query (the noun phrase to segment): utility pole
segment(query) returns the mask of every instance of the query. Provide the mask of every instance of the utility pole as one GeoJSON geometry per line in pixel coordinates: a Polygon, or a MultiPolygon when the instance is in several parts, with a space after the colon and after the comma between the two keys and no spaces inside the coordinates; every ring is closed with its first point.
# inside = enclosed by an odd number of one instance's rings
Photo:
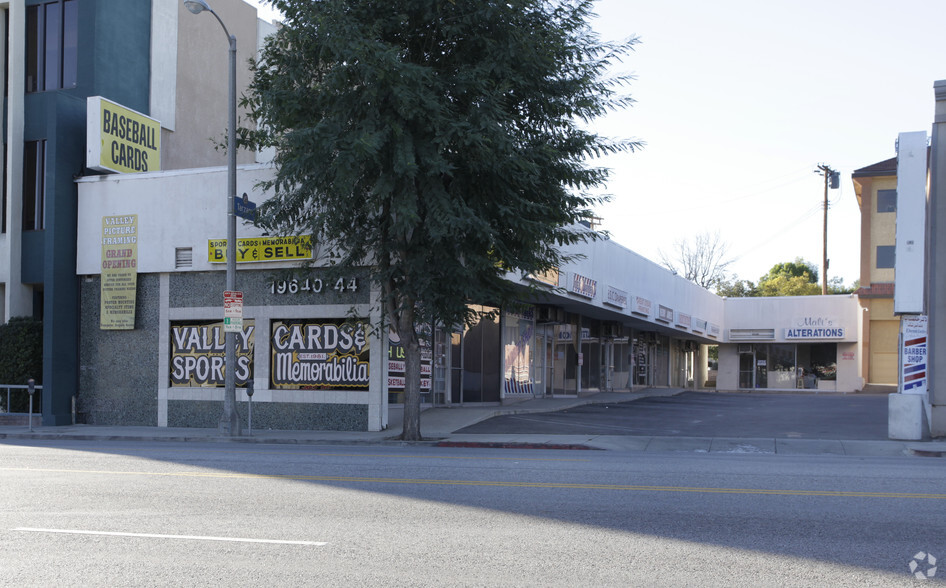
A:
{"type": "Polygon", "coordinates": [[[824,205],[823,247],[822,284],[822,294],[825,295],[829,292],[827,287],[828,281],[827,273],[828,267],[827,245],[828,227],[828,191],[830,182],[830,188],[835,189],[839,188],[839,173],[828,166],[824,164],[820,164],[814,172],[824,176],[824,205]]]}

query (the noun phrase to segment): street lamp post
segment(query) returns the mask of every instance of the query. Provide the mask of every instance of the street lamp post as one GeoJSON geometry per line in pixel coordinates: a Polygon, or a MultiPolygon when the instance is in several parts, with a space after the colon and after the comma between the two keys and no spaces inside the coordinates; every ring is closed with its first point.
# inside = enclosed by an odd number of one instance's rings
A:
{"type": "MultiPolygon", "coordinates": [[[[210,12],[217,20],[226,34],[229,44],[229,80],[227,152],[228,158],[227,224],[226,291],[235,291],[236,249],[236,218],[234,208],[236,192],[236,37],[230,33],[218,14],[203,0],[184,0],[185,7],[195,15],[205,11],[210,12]]],[[[223,413],[218,424],[219,431],[238,437],[241,433],[241,422],[236,409],[235,386],[235,368],[236,364],[235,333],[228,331],[225,335],[225,389],[223,413]]]]}

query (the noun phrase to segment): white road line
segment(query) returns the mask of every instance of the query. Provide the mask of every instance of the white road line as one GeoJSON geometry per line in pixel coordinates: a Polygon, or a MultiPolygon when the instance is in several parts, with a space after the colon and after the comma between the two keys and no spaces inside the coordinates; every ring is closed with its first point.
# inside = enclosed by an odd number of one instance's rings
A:
{"type": "Polygon", "coordinates": [[[275,544],[317,546],[325,546],[327,542],[284,540],[226,537],[155,534],[117,532],[112,532],[85,530],[30,528],[15,528],[11,531],[47,533],[127,537],[148,538],[194,540],[275,544]]]}

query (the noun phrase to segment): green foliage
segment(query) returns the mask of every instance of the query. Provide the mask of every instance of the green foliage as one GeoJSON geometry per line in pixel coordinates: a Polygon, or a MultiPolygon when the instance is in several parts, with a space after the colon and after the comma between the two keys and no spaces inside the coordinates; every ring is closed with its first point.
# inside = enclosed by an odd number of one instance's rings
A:
{"type": "Polygon", "coordinates": [[[798,256],[793,262],[784,262],[776,264],[771,268],[767,274],[760,279],[760,283],[768,279],[776,278],[780,276],[797,277],[805,277],[807,281],[815,284],[819,284],[819,273],[817,267],[813,264],[804,260],[798,256]]]}
{"type": "Polygon", "coordinates": [[[588,194],[605,183],[609,171],[586,163],[597,155],[636,149],[637,142],[608,140],[586,130],[583,124],[632,101],[616,92],[629,78],[606,76],[606,71],[637,42],[602,43],[590,28],[592,0],[273,0],[285,18],[283,26],[265,42],[244,104],[257,124],[257,130],[241,129],[241,144],[275,148],[276,179],[262,186],[275,194],[259,208],[259,225],[279,233],[307,233],[333,251],[336,270],[367,266],[380,297],[383,319],[395,329],[406,348],[405,439],[419,393],[418,325],[431,322],[450,325],[474,319],[469,302],[505,305],[523,294],[507,276],[512,272],[545,272],[567,261],[558,247],[599,236],[578,226],[601,200],[588,194]]]}
{"type": "MultiPolygon", "coordinates": [[[[748,280],[741,280],[735,277],[730,281],[721,281],[716,288],[716,293],[721,296],[732,297],[755,297],[817,295],[821,295],[821,286],[818,279],[818,269],[811,263],[797,257],[794,262],[786,262],[775,264],[766,275],[762,276],[756,284],[748,280]]],[[[860,282],[856,281],[850,286],[845,286],[841,277],[835,277],[828,281],[828,294],[848,294],[857,290],[860,282]]]]}
{"type": "Polygon", "coordinates": [[[806,272],[799,276],[793,276],[787,273],[780,274],[760,280],[758,288],[759,296],[771,297],[772,296],[796,296],[821,295],[821,286],[811,281],[809,274],[806,272]]]}
{"type": "Polygon", "coordinates": [[[859,289],[860,285],[859,280],[855,280],[852,284],[848,286],[843,283],[843,279],[839,276],[833,278],[829,278],[828,283],[828,294],[850,294],[859,289]]]}
{"type": "Polygon", "coordinates": [[[28,378],[33,378],[38,385],[42,383],[43,349],[43,341],[42,322],[29,317],[12,317],[6,324],[0,325],[0,384],[26,385],[28,378]]]}
{"type": "Polygon", "coordinates": [[[732,281],[726,280],[719,281],[716,286],[716,295],[734,298],[753,297],[760,295],[757,287],[751,280],[741,280],[735,277],[732,281]]]}
{"type": "Polygon", "coordinates": [[[594,155],[634,149],[637,143],[607,140],[583,129],[581,124],[631,101],[615,92],[627,78],[605,78],[605,70],[632,47],[634,40],[618,44],[601,43],[586,23],[591,13],[591,0],[396,0],[380,3],[370,0],[274,0],[285,17],[284,26],[268,40],[255,67],[249,95],[244,101],[260,129],[241,131],[242,143],[276,147],[275,197],[260,207],[260,225],[274,230],[313,234],[339,252],[337,267],[372,266],[372,280],[380,287],[388,319],[397,326],[400,312],[416,313],[419,320],[453,324],[469,318],[469,300],[502,303],[520,295],[506,278],[509,271],[542,272],[565,262],[557,247],[595,236],[576,227],[599,201],[585,192],[606,182],[608,170],[585,164],[594,155]]]}

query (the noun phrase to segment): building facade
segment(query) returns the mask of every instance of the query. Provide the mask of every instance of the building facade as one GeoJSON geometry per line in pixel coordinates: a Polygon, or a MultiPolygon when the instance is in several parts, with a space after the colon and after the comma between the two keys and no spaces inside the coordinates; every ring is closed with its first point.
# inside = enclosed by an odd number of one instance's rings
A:
{"type": "Polygon", "coordinates": [[[860,259],[860,288],[857,292],[862,307],[861,369],[868,384],[895,386],[898,381],[898,354],[900,319],[894,313],[897,201],[897,157],[854,170],[852,178],[861,216],[860,259]]]}
{"type": "MultiPolygon", "coordinates": [[[[226,156],[213,150],[208,138],[218,136],[225,127],[227,40],[212,16],[195,17],[178,0],[12,0],[0,3],[5,67],[4,98],[3,192],[0,204],[0,322],[16,316],[31,316],[44,320],[44,368],[36,378],[43,386],[43,423],[62,424],[72,421],[72,403],[78,389],[80,322],[78,305],[80,284],[76,277],[77,193],[75,178],[93,173],[86,169],[88,98],[98,96],[160,121],[161,163],[151,160],[151,170],[223,164],[226,156]]],[[[237,38],[241,62],[255,54],[259,39],[273,27],[256,19],[255,9],[241,0],[217,0],[216,9],[237,38]]],[[[243,153],[239,159],[246,163],[256,161],[256,153],[243,153]]],[[[245,87],[250,73],[241,67],[241,87],[245,87]]]]}
{"type": "MultiPolygon", "coordinates": [[[[266,428],[384,430],[390,408],[403,400],[404,353],[380,323],[367,273],[338,276],[327,269],[317,242],[306,236],[267,235],[246,222],[238,230],[237,289],[244,294],[238,323],[226,320],[223,296],[227,214],[225,154],[213,148],[226,126],[227,41],[212,16],[189,14],[178,0],[131,2],[124,0],[19,0],[0,4],[9,32],[5,43],[8,68],[3,228],[0,238],[1,320],[28,314],[44,323],[43,422],[216,427],[223,400],[223,342],[225,329],[238,324],[237,400],[248,403],[247,385],[253,383],[254,424],[266,428]],[[161,164],[114,175],[88,169],[87,150],[99,141],[89,124],[91,97],[134,112],[123,121],[145,115],[158,126],[153,145],[161,164]]],[[[527,398],[657,386],[699,389],[708,382],[708,347],[719,345],[718,389],[751,391],[763,389],[851,392],[861,389],[857,297],[724,300],[612,241],[598,239],[571,248],[575,261],[544,276],[507,276],[523,288],[522,307],[493,309],[476,324],[454,329],[431,324],[422,366],[423,402],[433,405],[515,402],[527,398]]],[[[271,29],[241,0],[214,0],[214,7],[238,41],[238,62],[245,63],[271,29]]],[[[255,186],[272,173],[264,154],[240,153],[237,193],[258,204],[270,197],[255,186]]],[[[241,65],[238,84],[245,88],[249,74],[241,65]]]]}

